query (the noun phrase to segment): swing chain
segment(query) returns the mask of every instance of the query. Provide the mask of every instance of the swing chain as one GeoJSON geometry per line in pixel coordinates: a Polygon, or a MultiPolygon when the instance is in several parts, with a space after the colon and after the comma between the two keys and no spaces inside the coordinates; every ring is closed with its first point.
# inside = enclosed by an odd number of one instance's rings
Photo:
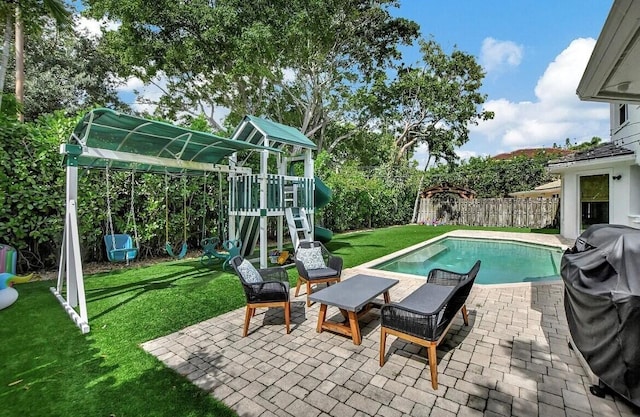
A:
{"type": "Polygon", "coordinates": [[[206,235],[206,225],[207,203],[207,198],[206,200],[207,192],[207,173],[205,170],[204,174],[203,193],[203,210],[204,212],[202,218],[202,233],[201,242],[205,240],[207,236],[206,235]]]}
{"type": "Polygon", "coordinates": [[[169,185],[168,184],[168,173],[165,172],[165,241],[167,245],[169,242],[169,208],[168,189],[169,185]]]}
{"type": "MultiPolygon", "coordinates": [[[[140,247],[135,216],[134,201],[135,195],[134,191],[135,181],[135,167],[131,174],[131,193],[130,210],[130,214],[133,225],[134,234],[134,238],[136,243],[136,247],[139,248],[140,247]]],[[[127,228],[128,230],[128,223],[127,228]]]]}
{"type": "Polygon", "coordinates": [[[187,202],[186,177],[183,176],[182,181],[183,188],[182,192],[183,196],[183,242],[186,243],[187,241],[187,202]]]}
{"type": "Polygon", "coordinates": [[[113,224],[111,207],[110,196],[109,162],[107,162],[105,169],[106,182],[107,216],[107,220],[109,231],[111,235],[112,244],[112,248],[116,248],[116,244],[113,224]]]}

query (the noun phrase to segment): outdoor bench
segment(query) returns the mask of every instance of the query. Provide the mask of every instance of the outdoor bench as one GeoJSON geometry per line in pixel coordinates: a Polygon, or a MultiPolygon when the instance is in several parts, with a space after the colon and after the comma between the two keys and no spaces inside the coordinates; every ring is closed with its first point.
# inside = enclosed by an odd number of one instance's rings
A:
{"type": "Polygon", "coordinates": [[[461,310],[465,326],[468,325],[468,316],[465,304],[481,264],[479,259],[468,273],[461,274],[440,269],[434,269],[428,274],[427,282],[413,292],[400,302],[386,304],[381,307],[380,367],[384,365],[386,337],[390,334],[408,341],[426,347],[433,389],[437,389],[437,361],[436,348],[444,338],[451,325],[456,314],[461,310]]]}

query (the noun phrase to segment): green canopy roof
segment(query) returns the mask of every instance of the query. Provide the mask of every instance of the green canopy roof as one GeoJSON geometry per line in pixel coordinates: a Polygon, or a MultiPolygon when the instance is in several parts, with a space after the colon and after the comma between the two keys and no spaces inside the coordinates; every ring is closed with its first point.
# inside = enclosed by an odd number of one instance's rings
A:
{"type": "Polygon", "coordinates": [[[257,144],[262,144],[265,138],[270,140],[269,146],[278,147],[278,144],[286,144],[294,146],[299,146],[306,149],[316,150],[318,146],[297,129],[289,126],[254,116],[247,115],[233,133],[232,138],[242,141],[257,144]]]}
{"type": "Polygon", "coordinates": [[[110,109],[100,108],[88,112],[74,129],[71,142],[76,142],[81,148],[67,145],[63,152],[73,156],[73,165],[89,167],[102,167],[109,166],[118,169],[135,169],[139,171],[162,172],[214,171],[221,168],[214,166],[234,152],[246,150],[268,150],[278,152],[275,148],[267,148],[241,140],[234,140],[203,132],[194,131],[163,122],[146,119],[121,113],[110,109]]]}

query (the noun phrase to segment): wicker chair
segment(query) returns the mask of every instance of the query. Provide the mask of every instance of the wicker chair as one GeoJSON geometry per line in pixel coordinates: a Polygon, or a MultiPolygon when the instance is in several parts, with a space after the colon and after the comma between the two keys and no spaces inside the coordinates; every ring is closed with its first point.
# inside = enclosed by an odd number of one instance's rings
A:
{"type": "Polygon", "coordinates": [[[297,298],[302,281],[306,284],[306,293],[307,297],[306,304],[308,308],[311,304],[309,298],[311,292],[311,285],[325,283],[327,284],[339,282],[341,275],[343,264],[343,258],[333,255],[318,241],[302,241],[299,245],[295,255],[295,262],[298,273],[298,278],[295,293],[297,298]]]}
{"type": "Polygon", "coordinates": [[[435,268],[428,275],[427,282],[420,287],[400,302],[383,305],[380,311],[381,317],[380,366],[384,366],[386,337],[390,334],[408,341],[426,347],[427,351],[433,390],[437,389],[437,361],[436,348],[444,338],[451,325],[456,314],[461,310],[465,326],[468,325],[468,316],[465,304],[481,264],[479,259],[468,273],[462,274],[435,268]]]}
{"type": "Polygon", "coordinates": [[[255,315],[256,308],[282,307],[284,311],[286,329],[287,335],[290,330],[290,309],[288,273],[281,267],[275,267],[263,269],[256,269],[247,261],[240,256],[235,256],[230,260],[230,264],[236,272],[242,284],[246,297],[247,303],[243,333],[243,337],[247,336],[251,317],[255,315]]]}

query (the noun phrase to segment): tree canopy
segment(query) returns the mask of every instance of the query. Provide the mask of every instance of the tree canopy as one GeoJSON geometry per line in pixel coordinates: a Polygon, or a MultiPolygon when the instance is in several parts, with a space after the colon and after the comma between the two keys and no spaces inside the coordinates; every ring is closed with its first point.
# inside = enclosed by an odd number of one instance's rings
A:
{"type": "Polygon", "coordinates": [[[380,129],[389,126],[394,136],[395,162],[409,158],[417,145],[426,144],[431,157],[437,160],[443,160],[450,163],[456,160],[455,148],[464,145],[469,139],[469,125],[493,118],[493,113],[480,108],[487,97],[479,92],[484,76],[484,72],[473,56],[458,50],[448,54],[433,40],[419,42],[423,61],[413,66],[406,66],[402,63],[397,69],[397,77],[389,83],[377,82],[371,91],[380,98],[374,103],[379,117],[380,129]]]}
{"type": "Polygon", "coordinates": [[[529,190],[552,180],[553,176],[546,169],[546,162],[556,157],[545,153],[541,152],[533,157],[519,156],[509,159],[502,160],[489,157],[475,157],[458,164],[437,166],[427,170],[424,184],[426,188],[437,185],[446,184],[467,188],[476,192],[478,198],[493,198],[508,197],[509,193],[529,190]]]}
{"type": "Polygon", "coordinates": [[[345,100],[356,84],[366,82],[377,71],[401,56],[397,46],[411,43],[418,35],[418,25],[406,19],[392,17],[388,9],[395,1],[342,0],[286,1],[259,0],[250,2],[236,0],[175,2],[171,1],[148,2],[139,0],[88,0],[88,13],[95,17],[108,17],[122,23],[117,31],[109,32],[106,37],[113,54],[119,58],[118,73],[122,76],[136,76],[150,83],[159,75],[166,79],[165,92],[158,103],[160,112],[171,119],[182,113],[195,115],[205,111],[211,124],[221,130],[225,128],[213,116],[217,107],[225,107],[231,111],[227,121],[231,127],[245,114],[268,115],[278,121],[300,127],[303,133],[315,139],[322,149],[324,129],[345,105],[345,100]]]}
{"type": "Polygon", "coordinates": [[[360,147],[363,140],[394,150],[364,157],[367,164],[383,155],[394,163],[407,163],[417,145],[426,144],[436,159],[455,160],[454,148],[467,142],[469,125],[493,116],[480,108],[486,97],[479,92],[484,74],[472,55],[455,50],[449,55],[433,40],[420,42],[422,60],[409,67],[403,62],[399,47],[417,42],[420,27],[411,20],[392,16],[391,10],[398,2],[391,0],[300,0],[286,1],[259,0],[251,2],[233,0],[176,2],[166,1],[149,2],[138,0],[87,0],[87,13],[94,17],[114,19],[120,23],[118,30],[105,33],[105,39],[112,55],[118,57],[117,74],[122,77],[133,76],[162,87],[163,93],[156,103],[159,115],[171,119],[195,117],[204,113],[214,130],[222,130],[237,123],[245,113],[260,115],[297,127],[323,150],[340,155],[360,147]],[[224,124],[213,115],[222,107],[230,112],[224,124]]]}

